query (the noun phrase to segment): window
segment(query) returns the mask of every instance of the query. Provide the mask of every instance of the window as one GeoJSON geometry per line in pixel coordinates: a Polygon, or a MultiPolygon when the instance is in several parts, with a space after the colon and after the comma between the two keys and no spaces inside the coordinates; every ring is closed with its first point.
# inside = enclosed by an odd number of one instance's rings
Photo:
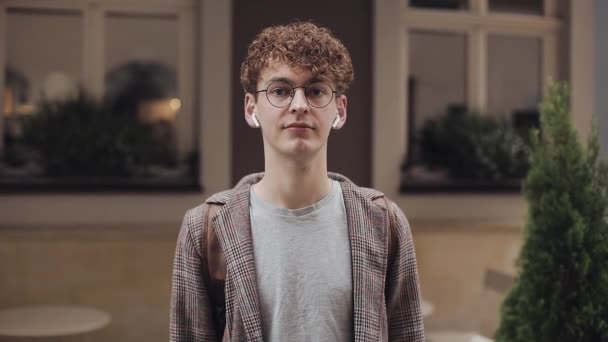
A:
{"type": "Polygon", "coordinates": [[[196,189],[199,185],[199,159],[195,94],[196,86],[195,52],[197,48],[194,21],[198,0],[171,0],[150,2],[142,0],[115,1],[105,0],[76,2],[59,0],[51,3],[40,1],[0,1],[0,16],[6,17],[5,46],[0,47],[0,65],[4,73],[0,87],[2,112],[0,116],[0,187],[63,190],[196,189]]]}
{"type": "Polygon", "coordinates": [[[405,155],[401,167],[402,191],[474,191],[519,190],[521,177],[525,175],[527,160],[525,153],[529,128],[537,126],[539,120],[538,107],[546,81],[561,78],[558,42],[560,41],[561,11],[565,5],[563,0],[523,1],[477,0],[462,1],[412,0],[404,3],[399,17],[403,28],[401,39],[405,62],[402,66],[405,104],[405,155]]]}
{"type": "Polygon", "coordinates": [[[416,149],[417,145],[415,132],[420,131],[428,120],[432,120],[442,116],[447,108],[454,106],[464,106],[466,102],[467,66],[466,60],[467,48],[467,36],[461,33],[425,31],[410,31],[410,45],[409,49],[410,53],[409,64],[410,74],[408,80],[410,99],[408,126],[410,130],[409,153],[410,163],[421,159],[420,151],[416,149]]]}

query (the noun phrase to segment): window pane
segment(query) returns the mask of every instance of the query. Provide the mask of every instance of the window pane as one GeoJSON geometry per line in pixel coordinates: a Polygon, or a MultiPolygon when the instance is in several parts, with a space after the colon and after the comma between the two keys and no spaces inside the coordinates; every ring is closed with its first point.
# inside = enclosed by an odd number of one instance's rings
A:
{"type": "Polygon", "coordinates": [[[516,112],[536,111],[541,98],[541,72],[542,42],[540,38],[528,37],[518,37],[491,35],[488,38],[488,111],[492,113],[510,115],[516,112]]]}
{"type": "MultiPolygon", "coordinates": [[[[40,10],[9,8],[6,13],[6,68],[4,72],[5,83],[2,113],[4,130],[0,133],[4,143],[0,161],[0,184],[27,183],[26,179],[30,179],[44,175],[43,159],[53,164],[52,158],[46,152],[56,147],[51,143],[42,142],[47,136],[51,142],[56,142],[54,134],[58,136],[63,132],[51,131],[45,121],[45,117],[39,113],[41,101],[62,101],[75,95],[82,82],[83,58],[83,17],[79,11],[40,10]],[[30,125],[35,120],[36,125],[30,125]]],[[[62,122],[54,128],[66,127],[62,122]]]]}
{"type": "Polygon", "coordinates": [[[5,98],[10,99],[5,104],[4,113],[29,113],[42,96],[49,98],[60,98],[75,91],[81,80],[82,60],[83,22],[82,17],[78,12],[58,11],[43,11],[10,9],[7,14],[7,61],[5,98]]]}
{"type": "Polygon", "coordinates": [[[195,164],[194,118],[192,111],[181,110],[185,101],[178,88],[178,21],[176,16],[131,15],[116,13],[109,13],[106,19],[106,100],[116,112],[123,113],[146,125],[153,133],[159,148],[150,156],[155,168],[148,168],[147,172],[153,172],[156,176],[169,175],[176,177],[193,176],[195,164]]]}
{"type": "Polygon", "coordinates": [[[424,165],[428,154],[424,145],[425,129],[436,122],[438,118],[446,117],[448,111],[462,110],[466,103],[466,76],[467,72],[466,61],[467,40],[465,34],[412,31],[409,37],[409,69],[410,73],[408,81],[408,138],[407,159],[404,165],[404,178],[410,184],[417,181],[434,177],[424,165]]]}
{"type": "Polygon", "coordinates": [[[491,12],[500,12],[522,14],[543,15],[543,0],[489,0],[489,8],[491,12]]]}
{"type": "Polygon", "coordinates": [[[466,76],[467,72],[466,61],[467,40],[465,34],[413,31],[410,35],[410,44],[409,48],[410,60],[410,105],[411,111],[410,115],[416,130],[420,129],[428,119],[444,115],[450,106],[464,106],[466,102],[466,76]]]}
{"type": "Polygon", "coordinates": [[[410,0],[409,3],[411,7],[427,8],[438,9],[454,9],[458,10],[459,9],[464,10],[468,9],[468,0],[410,0]]]}

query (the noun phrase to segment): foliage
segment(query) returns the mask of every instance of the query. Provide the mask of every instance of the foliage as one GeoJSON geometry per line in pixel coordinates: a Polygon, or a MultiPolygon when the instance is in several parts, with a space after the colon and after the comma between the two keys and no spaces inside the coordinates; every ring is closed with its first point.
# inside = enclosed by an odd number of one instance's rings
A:
{"type": "Polygon", "coordinates": [[[514,129],[509,121],[489,115],[484,115],[477,113],[451,112],[446,115],[436,119],[428,120],[422,129],[420,138],[421,156],[424,163],[433,169],[437,168],[446,169],[452,178],[461,179],[494,180],[522,179],[529,167],[528,158],[528,145],[524,135],[514,129]]]}
{"type": "Polygon", "coordinates": [[[500,327],[495,341],[503,342],[608,341],[608,224],[607,220],[608,192],[608,165],[599,159],[598,131],[594,130],[586,147],[580,144],[576,133],[570,122],[568,107],[568,87],[564,84],[558,83],[550,87],[548,96],[541,106],[541,119],[542,135],[537,131],[532,140],[531,167],[524,184],[524,192],[529,205],[524,242],[518,262],[519,274],[517,281],[502,306],[500,327]]]}
{"type": "Polygon", "coordinates": [[[134,174],[136,166],[145,165],[159,147],[150,132],[149,128],[140,123],[131,113],[117,113],[109,111],[105,106],[99,104],[82,91],[75,97],[60,101],[42,101],[34,115],[24,123],[23,143],[38,152],[40,162],[47,176],[58,177],[126,177],[134,174]]]}

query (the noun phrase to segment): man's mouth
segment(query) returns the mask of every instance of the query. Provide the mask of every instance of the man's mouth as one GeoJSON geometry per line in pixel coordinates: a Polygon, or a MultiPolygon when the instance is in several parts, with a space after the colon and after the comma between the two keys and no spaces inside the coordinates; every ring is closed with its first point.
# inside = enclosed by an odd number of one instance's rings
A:
{"type": "Polygon", "coordinates": [[[295,128],[303,129],[307,129],[305,128],[312,129],[313,129],[312,126],[309,125],[304,123],[291,123],[287,125],[286,124],[285,128],[292,128],[297,129],[295,128]]]}

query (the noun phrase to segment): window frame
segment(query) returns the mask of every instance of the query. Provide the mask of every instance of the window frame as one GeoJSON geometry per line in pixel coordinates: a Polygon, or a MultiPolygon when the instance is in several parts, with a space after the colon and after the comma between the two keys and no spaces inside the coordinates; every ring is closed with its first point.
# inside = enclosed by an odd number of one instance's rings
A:
{"type": "MultiPolygon", "coordinates": [[[[480,192],[456,193],[440,189],[427,193],[401,193],[399,188],[402,180],[401,164],[407,156],[408,141],[407,112],[408,38],[407,29],[416,27],[439,30],[457,30],[469,32],[469,50],[485,52],[475,54],[469,53],[467,65],[483,63],[484,67],[469,68],[467,98],[470,104],[481,108],[485,108],[486,88],[481,86],[487,83],[485,72],[487,53],[484,42],[486,33],[478,28],[468,26],[484,24],[488,26],[488,32],[538,36],[543,39],[542,79],[546,81],[548,76],[557,73],[557,34],[564,24],[555,19],[557,11],[556,0],[544,0],[544,16],[518,14],[488,13],[488,0],[470,0],[469,12],[431,9],[408,9],[406,0],[374,0],[375,21],[374,30],[373,146],[372,185],[390,197],[416,221],[468,220],[467,222],[488,221],[504,223],[512,227],[520,227],[523,223],[526,205],[520,193],[484,193],[480,192]],[[486,13],[476,18],[468,12],[486,13]],[[551,54],[545,51],[556,51],[551,54]]],[[[588,5],[577,2],[568,4],[568,11],[585,12],[588,5]]],[[[571,59],[566,67],[570,75],[579,68],[571,59]]],[[[580,53],[570,46],[568,52],[576,60],[580,53]]],[[[568,41],[573,41],[573,33],[569,31],[568,41]]],[[[578,101],[577,94],[573,93],[573,102],[578,101]]],[[[579,120],[588,116],[580,115],[579,120]]]]}
{"type": "MultiPolygon", "coordinates": [[[[196,90],[198,106],[196,112],[199,118],[196,127],[200,133],[198,144],[200,158],[198,182],[204,187],[195,191],[171,193],[155,191],[150,192],[132,191],[101,194],[95,193],[67,193],[63,192],[45,193],[0,193],[0,227],[16,226],[38,228],[76,225],[85,229],[105,228],[109,226],[128,227],[146,230],[154,226],[175,229],[187,208],[191,208],[201,203],[205,197],[231,186],[231,108],[231,66],[228,62],[232,55],[232,1],[197,0],[200,4],[195,14],[199,18],[195,36],[197,57],[196,68],[191,72],[198,78],[196,90]]],[[[47,6],[57,6],[67,3],[77,6],[83,5],[84,0],[19,0],[18,4],[43,4],[47,6]]],[[[5,11],[0,11],[0,47],[6,43],[5,11]]],[[[139,0],[128,3],[145,3],[144,7],[161,1],[139,0]]],[[[0,65],[5,65],[4,49],[0,49],[0,65]]],[[[0,8],[7,4],[15,1],[0,0],[0,8]]],[[[178,0],[165,0],[169,4],[180,5],[178,0]]]]}

